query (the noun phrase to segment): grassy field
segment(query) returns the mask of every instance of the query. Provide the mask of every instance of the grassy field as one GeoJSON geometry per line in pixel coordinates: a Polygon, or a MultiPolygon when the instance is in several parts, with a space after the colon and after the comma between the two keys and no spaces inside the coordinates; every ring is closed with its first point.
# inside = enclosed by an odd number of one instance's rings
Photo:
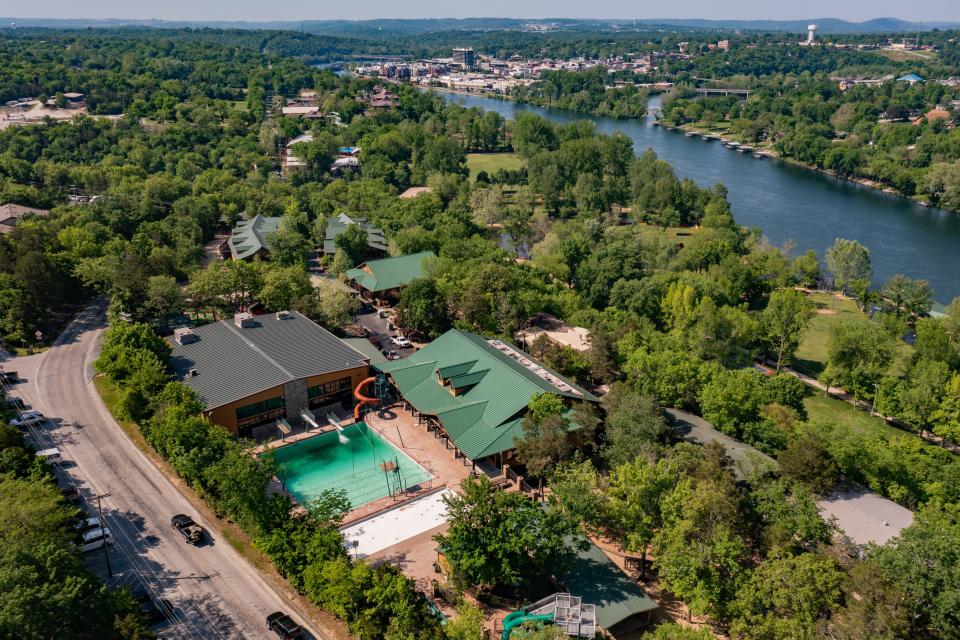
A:
{"type": "Polygon", "coordinates": [[[890,50],[878,50],[876,53],[890,60],[895,61],[924,62],[934,62],[938,60],[938,56],[935,52],[929,51],[912,51],[890,50]]]}
{"type": "Polygon", "coordinates": [[[688,240],[699,231],[699,227],[670,227],[664,228],[642,222],[638,222],[632,226],[639,234],[645,236],[664,234],[671,239],[681,243],[688,240]]]}
{"type": "MultiPolygon", "coordinates": [[[[827,343],[832,328],[838,324],[853,322],[866,323],[870,321],[865,314],[861,312],[853,300],[828,293],[812,293],[808,298],[815,304],[817,312],[811,322],[804,339],[797,351],[795,368],[810,375],[817,376],[823,371],[827,358],[827,343]]],[[[893,368],[894,371],[899,371],[912,351],[912,347],[900,341],[893,368]]]]}
{"type": "Polygon", "coordinates": [[[869,412],[857,409],[852,405],[844,401],[829,397],[824,392],[814,391],[804,399],[804,406],[808,414],[810,422],[824,421],[839,424],[846,430],[855,431],[867,434],[876,434],[886,436],[905,435],[909,434],[886,423],[883,419],[870,415],[869,412]]]}
{"type": "Polygon", "coordinates": [[[500,169],[511,170],[516,170],[525,166],[526,160],[517,154],[513,153],[475,153],[466,155],[471,180],[474,180],[477,174],[481,171],[486,171],[488,175],[492,175],[500,169]]]}

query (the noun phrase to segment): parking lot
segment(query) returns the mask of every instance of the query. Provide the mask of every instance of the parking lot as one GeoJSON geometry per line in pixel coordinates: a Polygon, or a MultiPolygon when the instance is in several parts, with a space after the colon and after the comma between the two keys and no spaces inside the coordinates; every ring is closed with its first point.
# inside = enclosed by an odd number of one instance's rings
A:
{"type": "Polygon", "coordinates": [[[356,318],[358,324],[366,330],[368,339],[386,356],[406,357],[415,351],[414,346],[400,347],[391,342],[390,338],[400,335],[392,321],[395,313],[393,309],[378,309],[370,305],[365,305],[360,310],[356,318]]]}

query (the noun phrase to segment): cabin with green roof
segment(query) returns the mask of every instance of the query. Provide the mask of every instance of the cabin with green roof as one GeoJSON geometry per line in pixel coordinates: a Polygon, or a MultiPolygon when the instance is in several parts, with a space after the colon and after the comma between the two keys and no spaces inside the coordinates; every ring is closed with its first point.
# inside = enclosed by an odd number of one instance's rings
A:
{"type": "Polygon", "coordinates": [[[598,402],[598,398],[558,373],[549,369],[518,349],[498,339],[490,339],[456,329],[452,329],[404,359],[372,364],[374,368],[387,375],[409,408],[419,414],[420,419],[447,436],[461,455],[474,463],[490,457],[499,467],[515,447],[514,440],[522,437],[522,423],[529,403],[534,396],[545,393],[555,394],[570,401],[598,402]]]}
{"type": "Polygon", "coordinates": [[[264,259],[268,257],[271,249],[271,238],[277,231],[281,221],[281,217],[268,217],[257,215],[250,219],[238,221],[231,233],[228,243],[232,259],[237,260],[246,260],[258,257],[264,259]]]}
{"type": "Polygon", "coordinates": [[[342,234],[350,226],[357,225],[367,233],[367,256],[383,255],[387,250],[387,242],[382,230],[359,219],[355,220],[342,212],[329,218],[326,223],[323,251],[323,255],[333,255],[336,251],[336,238],[342,234]]]}
{"type": "Polygon", "coordinates": [[[394,299],[398,297],[400,289],[408,285],[413,280],[424,276],[424,260],[437,258],[431,250],[407,255],[367,261],[346,272],[347,277],[353,282],[355,287],[364,297],[369,299],[376,295],[377,297],[394,299]]]}

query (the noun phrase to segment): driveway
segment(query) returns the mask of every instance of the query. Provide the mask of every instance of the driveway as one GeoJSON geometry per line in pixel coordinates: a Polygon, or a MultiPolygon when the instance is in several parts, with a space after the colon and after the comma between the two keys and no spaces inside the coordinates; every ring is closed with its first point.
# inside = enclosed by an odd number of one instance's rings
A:
{"type": "Polygon", "coordinates": [[[390,337],[400,335],[396,329],[389,329],[396,312],[391,309],[392,314],[387,318],[380,318],[379,310],[374,307],[372,311],[364,312],[362,308],[356,317],[356,322],[368,332],[368,339],[382,352],[396,351],[398,356],[403,357],[408,356],[416,350],[412,347],[400,348],[390,342],[390,337]]]}
{"type": "MultiPolygon", "coordinates": [[[[214,533],[204,544],[195,547],[184,542],[169,525],[171,515],[184,513],[192,515],[211,532],[210,522],[203,521],[177,489],[126,436],[101,401],[93,385],[93,362],[98,354],[101,335],[106,325],[104,303],[90,306],[72,322],[48,352],[4,361],[5,369],[18,371],[22,379],[13,392],[50,418],[44,426],[31,430],[36,448],[59,447],[64,461],[61,471],[82,491],[90,508],[96,508],[95,495],[109,494],[102,499],[104,518],[116,539],[110,551],[114,559],[114,570],[127,570],[123,580],[140,579],[154,595],[169,599],[177,609],[174,619],[161,635],[180,638],[267,638],[264,619],[272,611],[285,610],[302,623],[306,621],[235,549],[214,533]]],[[[98,573],[104,571],[101,551],[87,554],[89,563],[98,573]]],[[[315,638],[323,637],[311,629],[315,638]]]]}

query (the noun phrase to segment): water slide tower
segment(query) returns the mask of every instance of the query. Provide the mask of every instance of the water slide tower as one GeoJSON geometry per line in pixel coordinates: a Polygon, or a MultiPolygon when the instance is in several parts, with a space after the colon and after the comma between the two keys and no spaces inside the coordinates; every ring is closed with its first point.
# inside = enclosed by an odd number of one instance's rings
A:
{"type": "Polygon", "coordinates": [[[817,28],[817,24],[808,24],[808,34],[806,44],[811,45],[815,43],[815,36],[817,28]]]}

